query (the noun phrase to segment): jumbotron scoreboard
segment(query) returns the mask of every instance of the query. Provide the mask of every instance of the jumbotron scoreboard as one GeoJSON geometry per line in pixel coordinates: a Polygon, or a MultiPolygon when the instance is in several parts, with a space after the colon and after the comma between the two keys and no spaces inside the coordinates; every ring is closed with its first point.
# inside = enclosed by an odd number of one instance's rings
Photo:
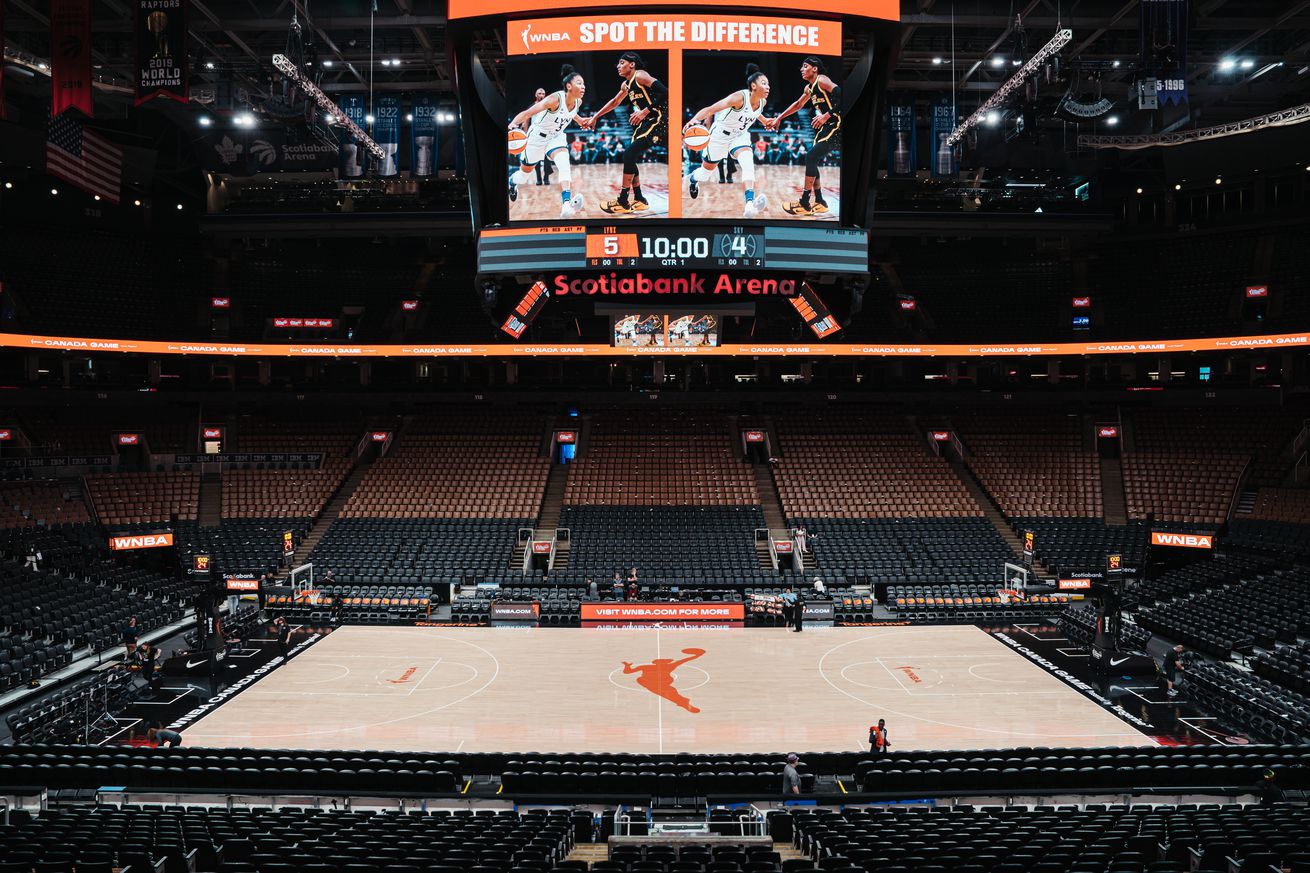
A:
{"type": "Polygon", "coordinates": [[[584,269],[676,269],[763,270],[861,274],[868,272],[868,231],[856,228],[763,225],[697,226],[680,223],[671,228],[589,225],[483,229],[478,241],[478,271],[485,274],[512,274],[584,269]]]}

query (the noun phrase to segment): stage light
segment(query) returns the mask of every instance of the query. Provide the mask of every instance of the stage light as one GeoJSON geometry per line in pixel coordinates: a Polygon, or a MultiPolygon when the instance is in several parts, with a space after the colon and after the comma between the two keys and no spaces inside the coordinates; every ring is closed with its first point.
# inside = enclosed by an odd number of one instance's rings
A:
{"type": "Polygon", "coordinates": [[[1112,63],[1112,67],[1115,68],[1119,68],[1121,65],[1121,61],[1116,59],[1112,63]]]}
{"type": "Polygon", "coordinates": [[[1143,194],[1143,188],[1139,187],[1137,188],[1136,189],[1136,194],[1140,195],[1143,194]]]}
{"type": "Polygon", "coordinates": [[[999,112],[994,110],[988,112],[985,119],[987,124],[990,126],[995,126],[1000,122],[1001,116],[999,112]]]}
{"type": "Polygon", "coordinates": [[[205,66],[207,70],[212,70],[216,67],[215,66],[213,62],[206,62],[205,66]]]}
{"type": "Polygon", "coordinates": [[[941,65],[944,63],[944,59],[939,56],[932,58],[933,65],[941,65]]]}
{"type": "Polygon", "coordinates": [[[324,67],[330,68],[334,66],[334,61],[327,59],[322,62],[324,67]]]}
{"type": "Polygon", "coordinates": [[[946,139],[946,145],[954,146],[975,126],[985,118],[990,117],[990,112],[1003,105],[1014,94],[1023,88],[1030,77],[1037,75],[1044,65],[1072,40],[1072,30],[1064,29],[1056,32],[1050,41],[1035,53],[1017,70],[972,114],[954,129],[946,139]]]}
{"type": "Polygon", "coordinates": [[[1175,184],[1174,189],[1176,191],[1181,191],[1181,187],[1182,188],[1181,184],[1175,184]]]}
{"type": "Polygon", "coordinates": [[[1243,59],[1240,63],[1240,68],[1244,70],[1249,70],[1254,68],[1255,64],[1254,60],[1250,59],[1243,59]]]}
{"type": "Polygon", "coordinates": [[[998,68],[1003,66],[1006,60],[1002,57],[997,56],[992,59],[992,66],[998,68]]]}
{"type": "Polygon", "coordinates": [[[392,62],[388,59],[382,59],[380,62],[382,66],[390,66],[392,62]]]}
{"type": "Polygon", "coordinates": [[[325,123],[329,125],[335,124],[336,120],[335,116],[329,114],[325,116],[325,123]]]}
{"type": "MultiPolygon", "coordinates": [[[[288,78],[292,80],[314,101],[320,110],[334,114],[342,113],[340,108],[296,67],[287,57],[281,54],[275,54],[272,60],[274,66],[288,78]]],[[[362,145],[369,153],[380,160],[388,157],[383,149],[361,128],[348,117],[344,117],[341,122],[352,135],[358,144],[362,145]]]]}
{"type": "Polygon", "coordinates": [[[1113,116],[1113,115],[1106,118],[1106,124],[1109,126],[1116,126],[1119,122],[1118,116],[1113,116]]]}
{"type": "Polygon", "coordinates": [[[98,202],[101,200],[101,196],[97,194],[93,196],[94,201],[98,202]]]}
{"type": "Polygon", "coordinates": [[[1216,177],[1213,183],[1217,186],[1222,185],[1222,178],[1220,177],[1216,177]]]}
{"type": "Polygon", "coordinates": [[[139,207],[142,205],[141,200],[137,199],[133,202],[135,207],[139,207]]]}
{"type": "Polygon", "coordinates": [[[1230,72],[1235,68],[1236,62],[1230,58],[1223,58],[1218,65],[1218,69],[1222,72],[1230,72]]]}
{"type": "Polygon", "coordinates": [[[211,119],[207,116],[200,116],[198,120],[199,125],[203,127],[207,127],[211,125],[211,119]]]}
{"type": "Polygon", "coordinates": [[[183,210],[183,204],[179,203],[176,205],[176,209],[179,211],[183,210]]]}
{"type": "MultiPolygon", "coordinates": [[[[13,188],[12,182],[6,181],[4,184],[4,188],[8,190],[13,188]]],[[[1306,168],[1310,171],[1310,166],[1306,168]]]]}
{"type": "Polygon", "coordinates": [[[374,115],[370,114],[366,114],[365,119],[366,123],[370,124],[374,123],[375,119],[374,115]]]}
{"type": "Polygon", "coordinates": [[[1011,61],[1011,65],[1016,67],[1021,65],[1022,61],[1019,59],[1014,59],[1011,61]]]}
{"type": "Polygon", "coordinates": [[[50,192],[52,196],[57,196],[59,192],[57,188],[51,188],[50,192]]]}
{"type": "Polygon", "coordinates": [[[405,116],[405,122],[413,122],[414,118],[413,113],[407,113],[405,116]]]}
{"type": "Polygon", "coordinates": [[[397,67],[401,65],[400,59],[392,58],[391,61],[391,65],[397,67]]]}

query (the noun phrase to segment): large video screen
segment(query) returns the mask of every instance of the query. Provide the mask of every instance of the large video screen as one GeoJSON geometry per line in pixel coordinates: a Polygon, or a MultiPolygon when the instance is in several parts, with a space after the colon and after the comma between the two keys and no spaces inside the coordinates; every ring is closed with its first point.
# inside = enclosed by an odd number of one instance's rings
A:
{"type": "Polygon", "coordinates": [[[613,345],[618,348],[676,348],[717,347],[720,343],[720,315],[716,313],[694,312],[677,312],[670,314],[629,314],[614,316],[613,321],[613,345]]]}
{"type": "Polygon", "coordinates": [[[508,212],[510,222],[602,221],[671,219],[838,222],[841,214],[840,170],[842,142],[841,24],[833,21],[683,14],[614,16],[612,12],[601,18],[564,18],[509,21],[507,34],[508,212]]]}

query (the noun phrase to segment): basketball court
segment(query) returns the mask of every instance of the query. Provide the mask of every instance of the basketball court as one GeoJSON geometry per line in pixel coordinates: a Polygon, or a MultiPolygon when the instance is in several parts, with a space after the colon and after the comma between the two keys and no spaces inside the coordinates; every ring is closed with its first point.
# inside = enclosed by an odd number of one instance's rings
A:
{"type": "Polygon", "coordinates": [[[894,750],[972,749],[1032,746],[1074,747],[1153,745],[1153,740],[1070,686],[976,627],[950,627],[814,628],[798,634],[782,629],[633,629],[545,630],[346,627],[335,631],[185,730],[190,745],[304,749],[370,749],[403,751],[500,752],[700,753],[864,750],[869,724],[886,718],[894,750]]]}

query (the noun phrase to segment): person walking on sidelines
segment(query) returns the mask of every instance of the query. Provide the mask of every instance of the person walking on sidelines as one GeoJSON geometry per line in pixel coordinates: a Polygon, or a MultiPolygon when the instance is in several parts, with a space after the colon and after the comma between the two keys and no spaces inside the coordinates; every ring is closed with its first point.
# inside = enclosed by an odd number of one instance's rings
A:
{"type": "Polygon", "coordinates": [[[801,791],[801,781],[797,766],[800,758],[793,752],[787,756],[787,762],[783,770],[782,794],[787,795],[799,795],[801,791]]]}
{"type": "Polygon", "coordinates": [[[1167,696],[1172,698],[1178,695],[1177,685],[1180,681],[1180,674],[1185,671],[1184,660],[1185,647],[1181,644],[1177,644],[1173,649],[1166,653],[1163,670],[1168,689],[1167,696]]]}
{"type": "Polygon", "coordinates": [[[291,633],[291,629],[284,616],[278,616],[274,621],[274,628],[281,657],[286,658],[289,650],[289,641],[291,633]]]}
{"type": "Polygon", "coordinates": [[[888,750],[890,746],[888,733],[884,719],[879,719],[877,725],[871,726],[869,732],[870,752],[873,754],[885,754],[888,750]]]}
{"type": "Polygon", "coordinates": [[[797,599],[793,588],[789,586],[780,596],[782,603],[782,614],[784,627],[788,627],[793,625],[795,621],[796,607],[797,599]]]}

